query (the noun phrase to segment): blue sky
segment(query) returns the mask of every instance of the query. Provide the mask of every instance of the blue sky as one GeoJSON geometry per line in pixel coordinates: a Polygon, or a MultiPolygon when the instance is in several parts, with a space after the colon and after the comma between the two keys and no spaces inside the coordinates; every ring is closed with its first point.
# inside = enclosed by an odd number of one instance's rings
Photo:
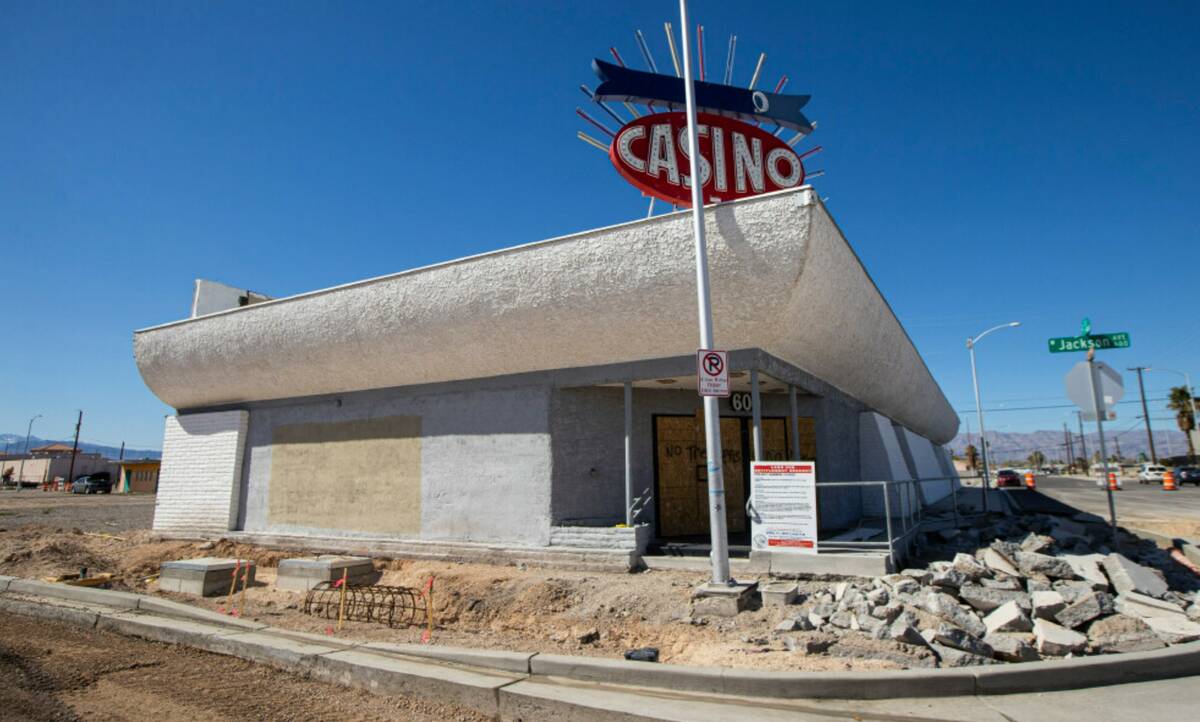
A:
{"type": "MultiPolygon", "coordinates": [[[[600,153],[575,139],[579,83],[594,83],[588,63],[614,43],[632,65],[640,65],[632,31],[644,30],[662,66],[667,60],[662,22],[678,22],[675,2],[521,3],[6,3],[0,12],[0,224],[5,350],[0,356],[0,431],[23,432],[29,417],[41,412],[34,434],[66,437],[79,407],[85,409],[85,439],[157,448],[167,408],[145,390],[131,358],[131,331],[187,315],[192,278],[210,278],[280,296],[639,217],[646,206],[600,153]]],[[[1046,353],[1047,337],[1073,334],[1086,314],[1097,331],[1129,331],[1134,348],[1103,354],[1115,368],[1146,364],[1200,372],[1195,282],[1183,275],[1197,266],[1200,99],[1193,75],[1200,66],[1200,5],[1193,3],[739,3],[693,0],[692,19],[707,26],[709,69],[722,65],[728,33],[739,34],[735,81],[747,83],[755,54],[766,51],[765,83],[789,74],[789,91],[813,94],[808,110],[824,150],[809,166],[828,171],[814,182],[958,411],[974,410],[964,338],[998,322],[1020,319],[1024,327],[990,336],[978,348],[986,409],[1066,404],[1061,378],[1077,358],[1046,353]]],[[[988,428],[1011,431],[1061,427],[1069,409],[991,412],[988,428]]],[[[1148,395],[1159,399],[1176,377],[1148,374],[1148,395]]],[[[1118,429],[1135,421],[1134,406],[1125,405],[1118,429]]]]}

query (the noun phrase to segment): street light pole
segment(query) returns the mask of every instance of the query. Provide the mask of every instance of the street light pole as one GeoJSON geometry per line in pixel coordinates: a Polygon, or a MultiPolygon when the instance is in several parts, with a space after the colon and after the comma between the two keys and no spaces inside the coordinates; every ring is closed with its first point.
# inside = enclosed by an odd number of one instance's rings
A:
{"type": "Polygon", "coordinates": [[[18,493],[21,489],[21,485],[23,476],[23,470],[25,459],[28,453],[29,442],[32,426],[35,420],[42,417],[41,413],[30,419],[27,429],[27,433],[24,444],[24,449],[17,477],[16,490],[18,493]]]}
{"type": "Polygon", "coordinates": [[[987,490],[990,484],[989,458],[987,448],[987,442],[975,360],[975,345],[987,335],[999,329],[1016,327],[1021,324],[1015,321],[1005,324],[1001,324],[986,330],[973,338],[968,338],[966,343],[970,356],[973,384],[979,425],[980,439],[980,447],[983,471],[981,487],[983,513],[987,514],[988,508],[987,490]]]}

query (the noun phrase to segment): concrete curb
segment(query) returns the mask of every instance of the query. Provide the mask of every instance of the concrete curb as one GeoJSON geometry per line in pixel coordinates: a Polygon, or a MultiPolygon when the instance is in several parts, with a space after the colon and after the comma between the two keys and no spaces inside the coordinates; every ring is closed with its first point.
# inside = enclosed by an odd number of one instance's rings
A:
{"type": "Polygon", "coordinates": [[[863,699],[949,697],[1055,691],[1175,678],[1200,674],[1200,641],[1152,651],[972,668],[853,673],[829,672],[768,672],[728,668],[697,668],[589,657],[384,643],[359,643],[269,627],[141,595],[0,577],[0,610],[122,633],[166,643],[180,644],[306,673],[334,682],[386,693],[415,694],[456,701],[493,715],[498,712],[502,688],[521,680],[547,678],[589,683],[768,699],[863,699]],[[17,599],[14,594],[62,600],[69,606],[47,604],[17,599]]]}

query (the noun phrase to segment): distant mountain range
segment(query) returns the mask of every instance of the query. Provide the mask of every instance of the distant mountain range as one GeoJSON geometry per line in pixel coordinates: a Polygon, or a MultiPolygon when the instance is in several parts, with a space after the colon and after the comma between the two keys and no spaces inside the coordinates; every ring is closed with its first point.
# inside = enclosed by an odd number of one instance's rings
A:
{"type": "MultiPolygon", "coordinates": [[[[1053,431],[1013,432],[986,432],[991,453],[1000,461],[1023,461],[1035,450],[1041,451],[1048,460],[1065,459],[1065,436],[1063,430],[1053,431]]],[[[1105,426],[1106,449],[1110,455],[1116,454],[1118,445],[1122,458],[1135,459],[1141,453],[1149,454],[1149,445],[1144,427],[1118,428],[1114,434],[1105,426]]],[[[1184,434],[1176,428],[1153,428],[1155,451],[1159,457],[1179,456],[1187,454],[1187,442],[1184,434]]],[[[969,443],[979,446],[979,433],[971,433],[969,442],[965,433],[959,433],[949,445],[954,454],[961,456],[969,443]]],[[[1092,431],[1085,436],[1088,458],[1099,450],[1098,437],[1092,424],[1092,431]]],[[[1072,434],[1075,457],[1083,456],[1079,442],[1079,435],[1076,428],[1072,434]]]]}
{"type": "MultiPolygon", "coordinates": [[[[110,446],[80,441],[78,450],[82,453],[99,453],[109,459],[117,459],[120,453],[120,447],[110,446]]],[[[25,436],[20,434],[6,433],[0,433],[0,451],[6,444],[9,446],[8,453],[12,454],[21,452],[24,448],[25,436]]],[[[161,458],[161,451],[153,449],[136,449],[126,448],[124,452],[124,459],[135,459],[146,458],[157,459],[161,458]]],[[[74,439],[47,439],[31,436],[29,440],[29,449],[49,444],[60,443],[71,446],[74,439]]]]}

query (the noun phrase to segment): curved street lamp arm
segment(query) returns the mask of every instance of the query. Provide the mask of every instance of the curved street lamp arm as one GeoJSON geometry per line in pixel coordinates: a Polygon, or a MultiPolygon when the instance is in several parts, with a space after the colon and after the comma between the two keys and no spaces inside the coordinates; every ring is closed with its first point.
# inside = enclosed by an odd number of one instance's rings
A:
{"type": "Polygon", "coordinates": [[[986,330],[975,337],[967,339],[967,347],[970,348],[987,335],[997,330],[1019,326],[1020,322],[1015,321],[1007,323],[1000,324],[986,330]]]}

